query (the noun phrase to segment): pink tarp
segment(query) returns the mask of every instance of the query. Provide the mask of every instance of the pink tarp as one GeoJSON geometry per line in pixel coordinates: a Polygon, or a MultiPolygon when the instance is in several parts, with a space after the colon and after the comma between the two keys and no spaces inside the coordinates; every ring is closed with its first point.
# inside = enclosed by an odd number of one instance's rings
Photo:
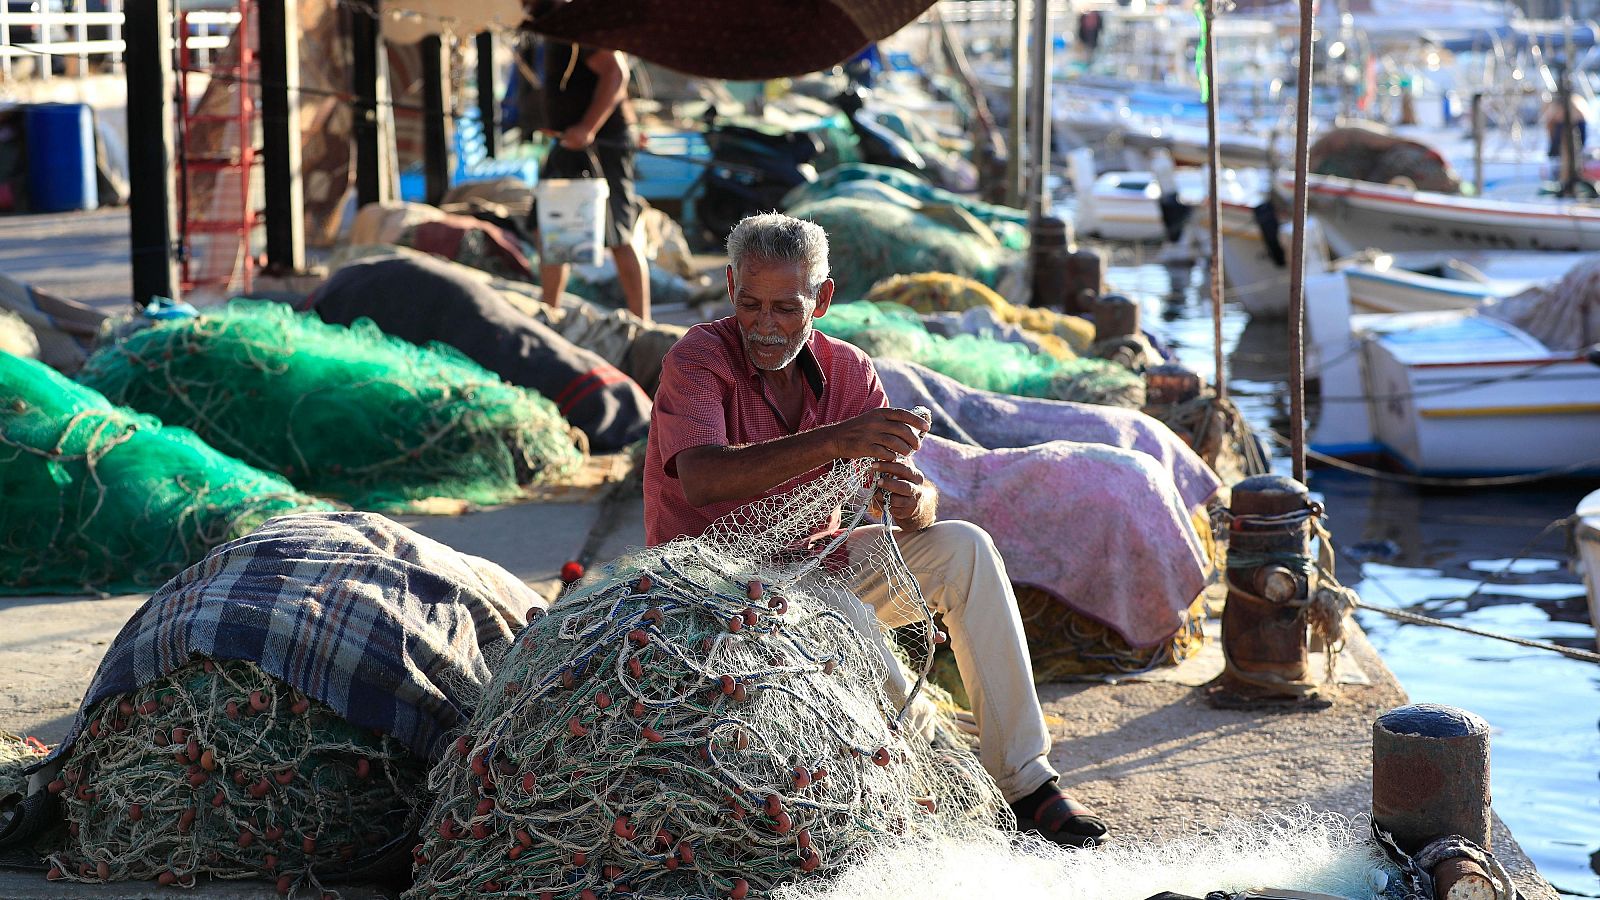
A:
{"type": "Polygon", "coordinates": [[[1058,441],[1023,448],[987,449],[928,435],[914,459],[940,490],[940,518],[971,520],[991,533],[1014,582],[1035,586],[1053,593],[1075,611],[1115,629],[1133,648],[1149,647],[1167,639],[1182,625],[1181,616],[1206,584],[1209,562],[1171,475],[1154,457],[1138,451],[1099,444],[1058,441]]]}

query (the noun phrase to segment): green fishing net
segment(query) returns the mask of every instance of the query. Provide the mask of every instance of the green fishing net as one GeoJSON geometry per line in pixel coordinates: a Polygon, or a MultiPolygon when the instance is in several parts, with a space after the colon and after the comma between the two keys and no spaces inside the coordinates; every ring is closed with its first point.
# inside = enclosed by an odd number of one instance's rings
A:
{"type": "Polygon", "coordinates": [[[983,229],[982,223],[972,220],[956,223],[959,228],[898,205],[856,198],[841,197],[800,204],[789,209],[789,215],[821,224],[829,236],[831,270],[839,301],[860,300],[876,282],[898,273],[943,272],[970,277],[991,285],[1013,254],[1000,246],[992,233],[985,234],[972,229],[983,229]]]}
{"type": "Polygon", "coordinates": [[[0,594],[80,592],[87,588],[109,591],[132,591],[157,586],[202,558],[213,547],[246,534],[271,517],[299,510],[330,508],[280,478],[215,451],[186,428],[164,427],[157,420],[111,404],[101,394],[76,384],[41,363],[0,352],[0,506],[0,594]]]}
{"type": "Polygon", "coordinates": [[[91,710],[85,727],[49,789],[63,800],[67,831],[66,845],[50,856],[51,877],[82,881],[158,880],[162,884],[192,886],[198,876],[276,879],[281,894],[306,885],[318,897],[317,880],[410,851],[420,816],[427,765],[392,737],[356,728],[332,711],[247,661],[197,659],[132,693],[107,697],[91,710]]]}
{"type": "Polygon", "coordinates": [[[785,208],[841,195],[849,190],[845,186],[852,182],[871,181],[884,185],[919,202],[959,207],[994,229],[1008,247],[1023,249],[1028,244],[1027,213],[1022,210],[975,200],[935,186],[919,176],[901,169],[860,163],[842,165],[822,171],[816,182],[796,187],[784,198],[785,208]]]}
{"type": "Polygon", "coordinates": [[[984,308],[992,310],[1000,321],[1018,326],[1033,333],[1045,349],[1057,358],[1066,359],[1086,354],[1094,338],[1094,326],[1084,318],[1065,314],[1050,309],[1014,305],[988,286],[968,278],[944,273],[919,273],[911,275],[895,275],[876,284],[863,299],[872,302],[890,302],[906,306],[920,313],[930,313],[984,308]]]}
{"type": "Polygon", "coordinates": [[[816,320],[818,330],[856,345],[871,356],[914,362],[975,388],[1014,395],[1136,408],[1143,406],[1145,392],[1142,378],[1123,367],[1103,360],[1086,358],[1062,360],[1046,354],[1032,353],[1023,345],[970,335],[948,338],[929,333],[914,310],[895,303],[834,303],[825,316],[816,320]]]}
{"type": "Polygon", "coordinates": [[[392,510],[431,496],[487,504],[514,500],[530,483],[557,480],[577,469],[583,459],[568,427],[551,402],[535,392],[508,384],[452,348],[436,343],[423,348],[385,334],[365,319],[350,327],[331,325],[276,302],[236,301],[198,317],[163,321],[127,336],[93,354],[78,377],[113,400],[194,430],[217,449],[285,476],[305,490],[339,498],[363,509],[392,510]]]}

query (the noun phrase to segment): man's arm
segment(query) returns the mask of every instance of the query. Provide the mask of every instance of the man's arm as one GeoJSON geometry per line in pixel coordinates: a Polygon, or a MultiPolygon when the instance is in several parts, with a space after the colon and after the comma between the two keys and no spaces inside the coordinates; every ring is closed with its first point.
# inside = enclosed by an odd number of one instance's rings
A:
{"type": "Polygon", "coordinates": [[[920,445],[920,432],[926,423],[910,411],[885,407],[874,409],[852,419],[763,443],[735,446],[705,445],[681,450],[672,462],[688,502],[695,507],[751,499],[791,479],[838,459],[872,458],[885,461],[914,452],[920,445]]]}
{"type": "Polygon", "coordinates": [[[561,137],[562,146],[574,150],[581,150],[592,144],[601,126],[626,97],[626,88],[629,78],[629,67],[619,51],[600,50],[590,54],[584,62],[599,78],[589,105],[582,119],[564,131],[561,137]]]}

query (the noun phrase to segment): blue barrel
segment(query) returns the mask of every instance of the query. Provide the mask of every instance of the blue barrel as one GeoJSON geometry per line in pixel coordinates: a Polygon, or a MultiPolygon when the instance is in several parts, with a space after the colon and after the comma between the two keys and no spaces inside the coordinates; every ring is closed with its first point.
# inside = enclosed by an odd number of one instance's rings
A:
{"type": "Polygon", "coordinates": [[[38,212],[54,212],[95,209],[98,205],[98,193],[92,108],[84,104],[38,104],[26,107],[25,120],[28,165],[27,173],[31,210],[38,212]]]}

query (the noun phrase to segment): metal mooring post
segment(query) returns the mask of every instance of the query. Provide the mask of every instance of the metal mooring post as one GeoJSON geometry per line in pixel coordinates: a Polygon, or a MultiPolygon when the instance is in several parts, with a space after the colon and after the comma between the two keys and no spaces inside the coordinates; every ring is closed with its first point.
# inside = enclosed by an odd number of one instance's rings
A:
{"type": "Polygon", "coordinates": [[[1264,475],[1244,479],[1233,488],[1226,579],[1228,594],[1222,618],[1222,642],[1226,664],[1219,688],[1241,699],[1304,699],[1313,689],[1309,681],[1308,625],[1304,603],[1309,590],[1308,572],[1293,561],[1310,557],[1311,522],[1302,515],[1311,505],[1307,487],[1284,476],[1264,475]]]}
{"type": "Polygon", "coordinates": [[[1068,252],[1066,261],[1067,281],[1063,310],[1074,315],[1090,312],[1096,299],[1105,292],[1104,274],[1105,264],[1102,254],[1090,248],[1080,247],[1068,252]]]}
{"type": "Polygon", "coordinates": [[[1058,217],[1046,215],[1035,220],[1031,227],[1032,281],[1030,307],[1062,308],[1067,301],[1069,225],[1058,217]]]}
{"type": "MultiPolygon", "coordinates": [[[[1373,765],[1372,812],[1374,824],[1392,835],[1399,849],[1414,856],[1439,838],[1463,837],[1486,850],[1490,848],[1490,739],[1488,722],[1469,711],[1439,704],[1414,704],[1393,709],[1376,720],[1373,727],[1373,765]]],[[[1494,882],[1483,866],[1468,858],[1452,856],[1431,867],[1436,900],[1486,900],[1495,897],[1494,882]]]]}
{"type": "Polygon", "coordinates": [[[1095,298],[1093,306],[1095,336],[1091,352],[1096,356],[1136,370],[1146,354],[1140,326],[1140,306],[1134,301],[1117,293],[1095,298]]]}

